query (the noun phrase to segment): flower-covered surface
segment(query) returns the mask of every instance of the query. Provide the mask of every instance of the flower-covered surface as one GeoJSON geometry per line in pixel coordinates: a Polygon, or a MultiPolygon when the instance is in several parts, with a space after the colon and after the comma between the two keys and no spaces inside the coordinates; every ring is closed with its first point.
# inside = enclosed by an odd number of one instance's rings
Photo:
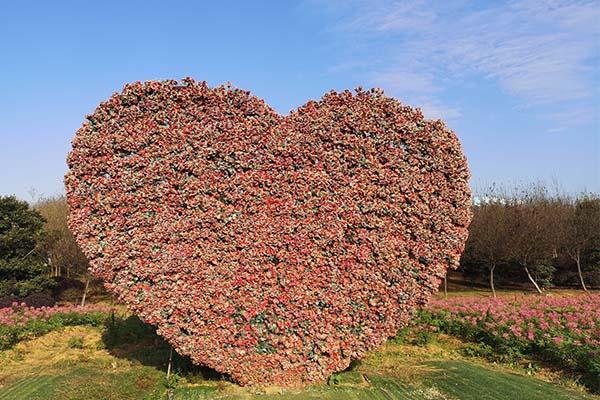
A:
{"type": "Polygon", "coordinates": [[[516,349],[524,350],[528,348],[539,349],[543,348],[586,347],[600,355],[600,294],[573,296],[514,296],[489,299],[478,297],[456,297],[449,299],[432,301],[427,309],[455,329],[475,334],[483,334],[490,339],[489,342],[502,344],[516,349]]]}
{"type": "Polygon", "coordinates": [[[600,302],[600,293],[573,296],[514,296],[495,299],[487,299],[479,297],[457,297],[445,300],[436,300],[421,312],[421,319],[440,331],[488,346],[495,353],[513,358],[525,355],[544,360],[564,369],[579,374],[582,383],[594,392],[600,392],[600,302]]]}
{"type": "Polygon", "coordinates": [[[106,287],[145,321],[154,325],[179,353],[228,375],[241,384],[273,383],[282,385],[323,380],[333,372],[342,370],[407,324],[415,307],[426,302],[449,267],[455,266],[465,243],[470,216],[469,172],[457,138],[442,122],[425,120],[421,112],[406,106],[376,90],[326,94],[320,101],[311,101],[284,118],[247,91],[225,87],[209,88],[204,82],[178,81],[132,83],[100,105],[77,132],[68,161],[70,170],[65,179],[71,211],[69,225],[89,260],[93,274],[105,281],[106,287]]]}

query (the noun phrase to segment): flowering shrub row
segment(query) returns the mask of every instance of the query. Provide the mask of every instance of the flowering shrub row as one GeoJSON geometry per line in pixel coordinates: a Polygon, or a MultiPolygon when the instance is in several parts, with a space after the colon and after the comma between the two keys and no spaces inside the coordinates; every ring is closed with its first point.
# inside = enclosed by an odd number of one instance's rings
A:
{"type": "Polygon", "coordinates": [[[65,179],[71,211],[69,225],[90,262],[91,269],[121,301],[146,322],[154,324],[179,353],[230,376],[242,384],[265,382],[281,384],[322,381],[381,343],[407,323],[414,308],[428,300],[449,266],[456,266],[466,238],[470,214],[469,172],[456,136],[440,121],[426,121],[420,111],[403,105],[379,91],[332,92],[283,117],[248,92],[226,87],[211,88],[187,78],[182,84],[175,81],[132,83],[100,105],[76,134],[68,161],[70,170],[65,179]]]}
{"type": "Polygon", "coordinates": [[[65,326],[80,325],[87,325],[98,326],[102,324],[111,313],[110,307],[101,305],[87,305],[82,307],[73,305],[33,308],[28,307],[24,304],[15,303],[10,307],[0,308],[0,350],[9,348],[20,341],[28,338],[35,337],[65,326]]]}
{"type": "Polygon", "coordinates": [[[433,300],[426,310],[422,311],[422,320],[444,332],[470,340],[485,343],[493,347],[495,351],[506,354],[524,354],[537,356],[569,370],[583,374],[585,383],[594,390],[600,391],[600,302],[600,293],[590,295],[568,296],[522,296],[493,298],[469,297],[455,297],[443,300],[433,300]]]}

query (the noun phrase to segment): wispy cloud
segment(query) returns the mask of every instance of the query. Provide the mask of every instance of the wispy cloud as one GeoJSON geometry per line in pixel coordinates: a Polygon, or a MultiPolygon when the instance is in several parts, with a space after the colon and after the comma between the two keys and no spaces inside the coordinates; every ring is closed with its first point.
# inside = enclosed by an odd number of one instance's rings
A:
{"type": "Polygon", "coordinates": [[[440,90],[436,86],[434,77],[430,73],[423,71],[412,71],[408,69],[401,70],[397,69],[396,70],[382,71],[378,71],[371,76],[371,80],[377,84],[384,86],[392,90],[400,92],[419,93],[432,93],[440,90]]]}
{"type": "Polygon", "coordinates": [[[425,99],[421,101],[417,101],[417,103],[422,110],[425,117],[429,119],[435,119],[454,120],[462,116],[462,111],[458,108],[445,105],[430,99],[425,99]]]}
{"type": "Polygon", "coordinates": [[[361,38],[378,49],[369,54],[372,68],[369,77],[373,83],[385,87],[394,94],[435,104],[440,111],[454,110],[450,118],[460,115],[455,105],[441,106],[439,93],[447,87],[449,79],[467,79],[472,72],[496,81],[505,92],[518,99],[521,105],[527,107],[561,107],[568,116],[570,109],[578,114],[593,114],[594,108],[592,99],[598,86],[598,46],[600,31],[600,7],[596,0],[520,0],[497,3],[470,1],[435,2],[416,0],[394,1],[361,1],[329,4],[342,17],[337,29],[354,40],[361,38]]]}

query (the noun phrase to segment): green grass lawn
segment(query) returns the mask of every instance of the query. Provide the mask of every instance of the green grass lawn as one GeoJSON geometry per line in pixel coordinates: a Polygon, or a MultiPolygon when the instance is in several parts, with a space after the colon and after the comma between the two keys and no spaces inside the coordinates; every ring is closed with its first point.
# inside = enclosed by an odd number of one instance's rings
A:
{"type": "Polygon", "coordinates": [[[524,400],[549,399],[600,399],[586,393],[570,380],[542,367],[534,371],[535,376],[526,375],[523,368],[490,364],[480,359],[461,355],[460,348],[465,345],[455,339],[440,334],[433,342],[420,345],[390,341],[378,351],[372,353],[350,371],[334,375],[328,384],[314,385],[299,389],[287,389],[278,387],[242,388],[225,380],[213,371],[195,367],[184,359],[175,358],[175,368],[179,371],[177,384],[168,389],[165,378],[165,366],[169,349],[152,331],[135,319],[121,320],[112,331],[88,327],[71,327],[19,344],[13,349],[0,352],[0,400],[73,399],[89,400],[164,399],[280,399],[284,400],[323,399],[329,400],[362,399],[410,399],[415,400],[456,399],[524,400]]]}
{"type": "MultiPolygon", "coordinates": [[[[408,381],[387,376],[361,375],[363,382],[346,384],[313,386],[301,391],[287,391],[278,388],[256,389],[244,389],[227,385],[222,387],[212,382],[190,385],[181,385],[174,390],[172,398],[181,400],[204,399],[284,399],[288,400],[319,399],[339,400],[352,399],[379,399],[383,400],[398,399],[424,400],[429,399],[453,399],[478,400],[482,399],[547,400],[592,399],[593,397],[533,378],[490,369],[463,360],[446,360],[425,363],[421,366],[431,367],[431,374],[416,382],[408,381]]],[[[114,372],[74,366],[61,374],[46,375],[41,374],[21,379],[12,384],[0,389],[0,400],[67,399],[156,399],[167,398],[166,389],[161,385],[162,373],[144,368],[133,368],[129,371],[114,372]]]]}

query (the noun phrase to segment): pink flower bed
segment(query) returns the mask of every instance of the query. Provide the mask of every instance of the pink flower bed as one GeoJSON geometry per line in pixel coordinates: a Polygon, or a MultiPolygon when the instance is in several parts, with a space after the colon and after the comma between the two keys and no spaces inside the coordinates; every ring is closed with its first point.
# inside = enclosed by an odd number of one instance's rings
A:
{"type": "Polygon", "coordinates": [[[549,362],[565,370],[579,375],[583,384],[593,391],[600,393],[600,292],[591,295],[565,296],[518,296],[497,298],[467,297],[456,297],[449,299],[432,301],[427,309],[421,310],[421,322],[433,325],[442,332],[448,333],[484,345],[482,355],[513,359],[519,359],[524,355],[549,362]]]}
{"type": "Polygon", "coordinates": [[[493,337],[506,341],[534,344],[540,346],[555,345],[589,346],[596,349],[600,349],[600,294],[574,296],[520,296],[496,298],[468,297],[457,297],[441,300],[435,300],[430,303],[429,310],[457,324],[487,333],[493,337]]]}
{"type": "Polygon", "coordinates": [[[92,304],[84,306],[72,305],[63,305],[59,306],[35,308],[25,306],[25,304],[13,303],[12,307],[0,308],[0,325],[11,326],[24,326],[28,323],[34,320],[44,319],[46,320],[57,314],[75,314],[82,315],[92,313],[107,313],[111,311],[111,307],[99,304],[92,304]]]}

